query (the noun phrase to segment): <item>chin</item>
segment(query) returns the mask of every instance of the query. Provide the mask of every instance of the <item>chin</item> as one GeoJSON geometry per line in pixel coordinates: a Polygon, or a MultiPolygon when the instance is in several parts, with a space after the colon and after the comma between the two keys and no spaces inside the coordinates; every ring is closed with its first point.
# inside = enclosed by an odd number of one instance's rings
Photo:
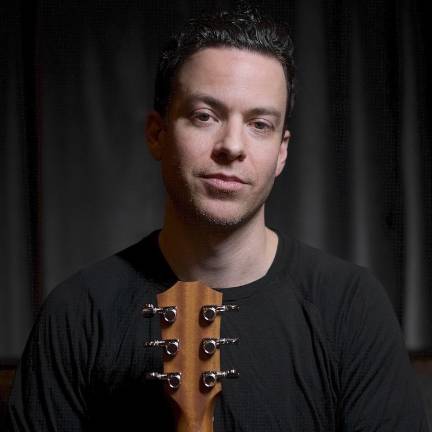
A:
{"type": "Polygon", "coordinates": [[[263,208],[264,203],[267,195],[263,194],[255,199],[247,201],[243,199],[233,200],[224,200],[205,197],[185,193],[179,194],[171,193],[169,196],[174,209],[176,209],[177,216],[182,218],[186,223],[203,227],[207,226],[211,229],[215,230],[219,227],[223,231],[234,229],[244,225],[257,216],[263,208]],[[188,199],[184,198],[189,195],[188,199]]]}
{"type": "Polygon", "coordinates": [[[247,208],[235,206],[223,205],[218,205],[216,206],[197,206],[192,209],[193,215],[196,222],[201,225],[206,225],[213,228],[219,227],[222,229],[236,228],[245,224],[256,216],[260,209],[261,205],[251,208],[247,208]]]}
{"type": "Polygon", "coordinates": [[[245,222],[245,218],[241,216],[233,216],[215,215],[210,213],[204,212],[197,212],[197,221],[203,224],[214,227],[218,226],[223,227],[236,227],[240,225],[245,222]]]}

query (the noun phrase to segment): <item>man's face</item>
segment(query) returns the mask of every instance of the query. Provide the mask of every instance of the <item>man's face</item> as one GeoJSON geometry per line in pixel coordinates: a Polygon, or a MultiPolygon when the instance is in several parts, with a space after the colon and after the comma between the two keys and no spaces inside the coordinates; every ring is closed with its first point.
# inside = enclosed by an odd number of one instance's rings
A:
{"type": "Polygon", "coordinates": [[[157,114],[150,116],[147,129],[150,148],[154,156],[161,161],[162,175],[168,195],[168,209],[190,221],[220,226],[237,226],[264,212],[264,203],[272,188],[275,178],[282,170],[286,159],[289,131],[283,131],[287,94],[284,72],[281,65],[276,59],[258,53],[228,48],[206,48],[189,57],[180,70],[174,85],[175,89],[166,118],[162,120],[157,114]]]}

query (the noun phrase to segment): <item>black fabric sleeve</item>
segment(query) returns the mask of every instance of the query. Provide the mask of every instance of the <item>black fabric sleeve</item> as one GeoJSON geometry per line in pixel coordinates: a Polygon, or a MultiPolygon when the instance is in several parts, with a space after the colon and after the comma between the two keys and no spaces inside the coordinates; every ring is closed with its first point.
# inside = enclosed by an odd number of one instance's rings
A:
{"type": "Polygon", "coordinates": [[[78,275],[55,289],[48,297],[33,328],[17,370],[8,408],[7,431],[61,431],[68,432],[84,430],[86,414],[85,389],[89,374],[86,364],[87,354],[87,341],[85,327],[86,303],[86,291],[79,286],[78,275]]]}
{"type": "Polygon", "coordinates": [[[339,411],[339,423],[341,431],[358,432],[385,432],[427,431],[428,427],[424,407],[413,370],[410,364],[398,322],[394,313],[393,308],[382,286],[366,271],[361,270],[347,301],[348,306],[340,316],[338,331],[340,362],[339,369],[341,389],[339,411]]]}

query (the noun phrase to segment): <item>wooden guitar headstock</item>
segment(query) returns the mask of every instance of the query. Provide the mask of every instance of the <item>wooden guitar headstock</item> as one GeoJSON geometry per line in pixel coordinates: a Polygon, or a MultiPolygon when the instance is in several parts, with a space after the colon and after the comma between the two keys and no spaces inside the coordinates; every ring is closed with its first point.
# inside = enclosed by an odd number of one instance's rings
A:
{"type": "Polygon", "coordinates": [[[147,341],[146,346],[163,346],[164,369],[162,373],[154,372],[148,374],[148,378],[162,379],[166,381],[165,387],[168,394],[175,403],[177,422],[177,432],[213,432],[213,414],[215,399],[222,389],[219,379],[225,377],[238,377],[236,370],[220,371],[220,356],[219,345],[238,342],[237,338],[221,339],[220,334],[221,319],[219,312],[227,310],[238,310],[237,305],[222,305],[222,293],[211,289],[200,281],[195,282],[178,282],[166,291],[157,295],[158,306],[145,305],[143,311],[146,315],[151,315],[157,312],[161,315],[161,341],[147,341]]]}

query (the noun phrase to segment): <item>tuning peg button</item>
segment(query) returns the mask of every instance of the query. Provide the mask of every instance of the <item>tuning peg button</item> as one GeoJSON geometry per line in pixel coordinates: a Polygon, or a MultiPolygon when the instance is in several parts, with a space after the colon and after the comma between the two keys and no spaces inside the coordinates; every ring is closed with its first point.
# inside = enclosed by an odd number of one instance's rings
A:
{"type": "Polygon", "coordinates": [[[229,344],[235,344],[239,342],[239,338],[222,338],[218,339],[214,338],[204,338],[201,343],[201,348],[204,353],[208,355],[213,355],[216,350],[216,349],[220,347],[220,345],[229,344]]]}
{"type": "Polygon", "coordinates": [[[231,304],[227,304],[225,305],[206,305],[201,308],[201,314],[204,320],[208,322],[213,322],[218,314],[227,311],[236,311],[240,310],[238,305],[231,304]]]}
{"type": "Polygon", "coordinates": [[[177,354],[179,347],[179,340],[177,339],[168,339],[164,340],[154,340],[143,343],[145,347],[163,347],[166,354],[170,356],[174,356],[177,354]]]}
{"type": "Polygon", "coordinates": [[[201,376],[202,382],[204,386],[205,387],[209,389],[215,386],[218,381],[223,378],[237,378],[239,377],[239,373],[234,369],[229,369],[231,370],[223,371],[209,371],[203,372],[201,376]]]}
{"type": "Polygon", "coordinates": [[[152,317],[157,313],[161,315],[162,319],[167,323],[171,324],[175,322],[177,313],[177,307],[175,306],[157,307],[152,304],[145,304],[143,307],[142,312],[145,317],[152,317]]]}
{"type": "Polygon", "coordinates": [[[178,389],[181,383],[181,373],[179,372],[163,373],[154,372],[150,372],[145,375],[146,379],[153,380],[159,380],[166,381],[168,385],[171,389],[178,389]]]}

